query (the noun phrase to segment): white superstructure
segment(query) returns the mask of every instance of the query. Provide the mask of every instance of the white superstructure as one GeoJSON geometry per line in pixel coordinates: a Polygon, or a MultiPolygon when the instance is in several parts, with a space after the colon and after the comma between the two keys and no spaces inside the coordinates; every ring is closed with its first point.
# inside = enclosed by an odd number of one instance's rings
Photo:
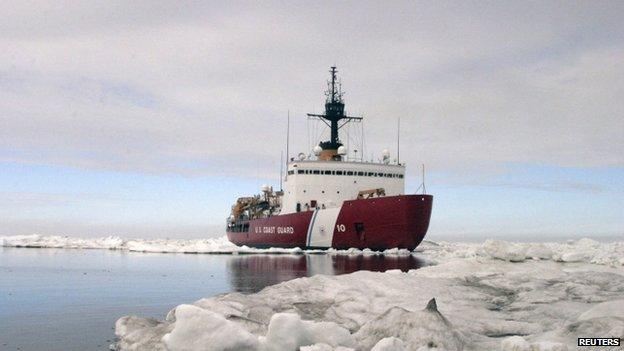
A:
{"type": "Polygon", "coordinates": [[[360,191],[366,191],[374,189],[382,189],[387,196],[404,195],[404,184],[405,166],[396,164],[313,160],[298,160],[289,163],[284,182],[284,191],[282,197],[280,214],[286,214],[301,211],[338,207],[346,200],[356,199],[360,191]]]}

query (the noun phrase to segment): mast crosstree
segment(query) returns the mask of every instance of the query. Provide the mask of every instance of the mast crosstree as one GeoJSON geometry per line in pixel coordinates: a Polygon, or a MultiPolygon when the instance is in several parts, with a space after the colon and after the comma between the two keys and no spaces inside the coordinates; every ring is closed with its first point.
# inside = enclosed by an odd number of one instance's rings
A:
{"type": "MultiPolygon", "coordinates": [[[[340,141],[338,130],[348,123],[355,120],[362,120],[362,117],[348,116],[344,114],[344,108],[343,93],[341,89],[341,85],[336,76],[337,70],[336,66],[332,66],[330,70],[331,76],[331,80],[328,81],[328,88],[326,92],[325,114],[307,114],[308,117],[312,117],[320,119],[322,121],[330,128],[331,134],[329,141],[320,142],[319,145],[323,150],[336,150],[343,145],[340,141]]],[[[337,156],[334,152],[332,158],[337,156]]]]}

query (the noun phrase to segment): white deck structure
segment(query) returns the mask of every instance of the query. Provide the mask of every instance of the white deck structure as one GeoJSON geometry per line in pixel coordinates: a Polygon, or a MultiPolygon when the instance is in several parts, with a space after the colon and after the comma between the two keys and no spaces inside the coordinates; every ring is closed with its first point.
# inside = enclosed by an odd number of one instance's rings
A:
{"type": "Polygon", "coordinates": [[[280,214],[287,214],[299,211],[340,207],[344,201],[356,199],[360,191],[383,188],[386,196],[404,195],[404,185],[405,165],[357,162],[310,160],[297,160],[289,163],[284,183],[284,193],[281,200],[281,209],[280,214]]]}

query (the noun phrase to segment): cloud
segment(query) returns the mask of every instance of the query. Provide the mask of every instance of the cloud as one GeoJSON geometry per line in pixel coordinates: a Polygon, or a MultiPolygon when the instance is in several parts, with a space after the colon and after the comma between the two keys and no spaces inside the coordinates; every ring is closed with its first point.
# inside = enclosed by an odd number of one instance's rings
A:
{"type": "Polygon", "coordinates": [[[7,5],[0,16],[0,136],[0,161],[59,165],[92,169],[109,169],[130,172],[255,177],[257,173],[272,177],[278,170],[280,150],[284,149],[285,112],[290,109],[294,125],[291,152],[308,149],[304,113],[322,110],[324,82],[328,65],[338,64],[346,92],[347,109],[365,116],[366,157],[394,144],[396,118],[401,116],[402,160],[411,165],[425,163],[435,170],[495,169],[509,162],[577,167],[624,167],[624,93],[624,26],[621,22],[624,5],[620,2],[486,4],[458,2],[438,3],[401,2],[216,4],[204,2],[137,2],[110,2],[31,4],[24,2],[7,5]]]}

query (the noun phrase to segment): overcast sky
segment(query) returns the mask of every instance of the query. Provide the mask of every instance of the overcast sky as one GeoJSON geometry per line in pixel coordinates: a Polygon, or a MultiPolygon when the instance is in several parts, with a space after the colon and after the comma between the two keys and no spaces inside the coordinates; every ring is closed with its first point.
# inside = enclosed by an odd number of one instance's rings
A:
{"type": "Polygon", "coordinates": [[[365,157],[377,158],[384,147],[396,155],[396,123],[401,118],[401,158],[408,166],[407,191],[414,191],[420,182],[420,163],[426,164],[428,189],[436,197],[430,235],[624,235],[624,1],[415,2],[288,2],[128,1],[48,2],[3,2],[0,22],[0,235],[36,233],[48,234],[200,237],[219,234],[231,202],[266,182],[277,183],[280,153],[285,147],[286,116],[290,110],[292,129],[291,153],[309,151],[315,135],[327,135],[313,125],[310,144],[305,113],[322,111],[328,67],[337,64],[349,113],[365,116],[365,157]]]}

